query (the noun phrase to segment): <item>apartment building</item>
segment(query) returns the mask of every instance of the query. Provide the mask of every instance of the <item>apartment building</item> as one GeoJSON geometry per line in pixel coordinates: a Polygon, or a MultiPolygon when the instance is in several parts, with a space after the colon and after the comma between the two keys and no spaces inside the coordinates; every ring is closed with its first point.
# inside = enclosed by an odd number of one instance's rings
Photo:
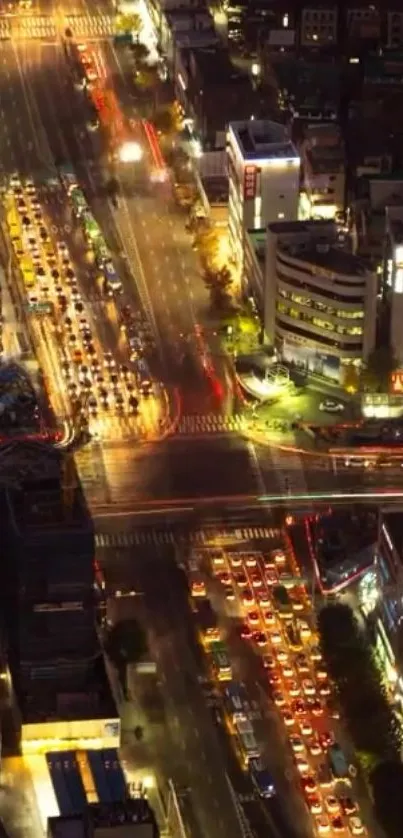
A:
{"type": "Polygon", "coordinates": [[[265,231],[248,233],[245,249],[245,280],[259,307],[268,342],[276,347],[281,357],[286,361],[342,385],[348,368],[352,365],[359,369],[374,346],[375,338],[377,282],[375,275],[367,271],[361,261],[340,245],[336,225],[326,220],[300,222],[276,222],[269,224],[265,231]]]}
{"type": "Polygon", "coordinates": [[[229,128],[227,145],[229,186],[229,233],[232,251],[236,262],[240,267],[243,263],[245,231],[260,229],[272,221],[279,220],[291,221],[297,219],[298,211],[300,160],[297,150],[288,137],[287,129],[281,124],[269,121],[250,120],[232,122],[229,128]]]}
{"type": "Polygon", "coordinates": [[[334,218],[338,212],[343,211],[345,206],[346,176],[346,165],[344,144],[339,126],[335,123],[315,123],[307,125],[304,131],[304,138],[300,147],[301,157],[302,185],[301,206],[306,216],[310,218],[334,218]]]}

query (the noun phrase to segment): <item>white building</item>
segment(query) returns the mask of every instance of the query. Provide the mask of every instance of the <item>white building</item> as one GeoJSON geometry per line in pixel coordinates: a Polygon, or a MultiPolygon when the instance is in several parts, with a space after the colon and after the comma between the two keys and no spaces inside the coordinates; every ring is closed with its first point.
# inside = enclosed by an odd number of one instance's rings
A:
{"type": "Polygon", "coordinates": [[[338,242],[336,224],[322,220],[302,222],[280,222],[269,224],[267,230],[248,234],[245,250],[245,278],[261,312],[267,341],[275,346],[283,359],[324,376],[342,385],[345,379],[346,369],[353,365],[358,370],[373,348],[375,339],[377,280],[375,275],[367,271],[359,259],[343,249],[338,242]]]}
{"type": "Polygon", "coordinates": [[[305,130],[305,135],[301,147],[302,188],[301,201],[301,209],[308,218],[320,218],[331,219],[335,217],[337,213],[344,210],[346,182],[345,171],[345,154],[344,145],[339,127],[334,123],[318,123],[308,125],[305,130]]]}
{"type": "Polygon", "coordinates": [[[294,221],[298,216],[300,160],[297,150],[288,138],[287,130],[283,125],[269,121],[248,120],[230,123],[227,142],[229,189],[229,233],[231,248],[237,266],[243,265],[243,255],[245,234],[247,230],[257,230],[276,220],[294,221]]]}

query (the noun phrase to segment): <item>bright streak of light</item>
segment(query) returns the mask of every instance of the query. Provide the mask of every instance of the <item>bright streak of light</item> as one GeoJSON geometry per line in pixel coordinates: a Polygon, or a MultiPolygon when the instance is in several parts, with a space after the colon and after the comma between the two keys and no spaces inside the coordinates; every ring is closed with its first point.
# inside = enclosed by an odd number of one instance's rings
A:
{"type": "Polygon", "coordinates": [[[123,163],[139,162],[142,159],[143,153],[141,146],[137,143],[132,141],[128,141],[121,146],[119,150],[119,160],[123,163]]]}
{"type": "Polygon", "coordinates": [[[156,170],[156,178],[162,181],[166,179],[167,175],[167,171],[165,161],[162,155],[157,134],[153,125],[148,120],[142,120],[142,125],[150,148],[152,157],[156,170]]]}

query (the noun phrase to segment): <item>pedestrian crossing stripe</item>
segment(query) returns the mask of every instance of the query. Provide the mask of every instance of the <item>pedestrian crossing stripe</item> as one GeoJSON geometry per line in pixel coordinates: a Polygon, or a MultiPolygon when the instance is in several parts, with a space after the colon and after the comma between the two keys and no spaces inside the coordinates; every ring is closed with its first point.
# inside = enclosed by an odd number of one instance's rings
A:
{"type": "Polygon", "coordinates": [[[241,414],[236,414],[229,416],[220,415],[220,414],[211,413],[209,414],[191,414],[182,416],[177,426],[176,431],[177,434],[192,434],[215,433],[245,431],[247,427],[247,419],[241,414]]]}
{"type": "Polygon", "coordinates": [[[179,533],[175,534],[170,530],[136,530],[132,532],[121,531],[112,533],[102,532],[95,534],[95,548],[127,548],[144,545],[167,545],[186,543],[195,546],[202,546],[221,539],[236,542],[237,540],[248,541],[262,540],[272,538],[272,530],[264,527],[248,527],[229,530],[198,530],[184,535],[179,533]]]}

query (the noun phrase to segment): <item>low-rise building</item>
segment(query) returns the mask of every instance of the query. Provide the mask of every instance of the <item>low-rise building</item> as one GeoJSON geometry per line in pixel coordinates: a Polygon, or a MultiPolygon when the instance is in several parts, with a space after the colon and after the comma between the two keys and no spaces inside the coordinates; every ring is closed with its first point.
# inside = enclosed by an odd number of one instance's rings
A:
{"type": "Polygon", "coordinates": [[[79,815],[52,817],[48,819],[47,838],[158,838],[159,831],[155,815],[147,800],[143,798],[132,799],[128,798],[126,801],[109,803],[105,802],[89,804],[85,813],[79,815]]]}
{"type": "Polygon", "coordinates": [[[306,215],[311,218],[334,218],[337,213],[343,211],[345,206],[346,176],[344,144],[339,127],[334,123],[315,123],[307,126],[304,133],[304,139],[300,146],[302,175],[302,186],[306,204],[306,215]]]}
{"type": "Polygon", "coordinates": [[[231,250],[238,265],[242,265],[245,235],[247,230],[258,230],[272,221],[279,220],[291,221],[298,218],[300,163],[298,152],[289,138],[286,126],[269,121],[249,120],[231,122],[228,135],[229,213],[229,233],[231,250]]]}
{"type": "Polygon", "coordinates": [[[290,363],[343,385],[347,368],[353,366],[359,369],[375,345],[377,284],[376,276],[367,270],[361,260],[340,246],[338,230],[334,222],[320,221],[270,223],[266,231],[248,233],[245,249],[245,284],[255,299],[261,314],[267,341],[276,348],[280,357],[290,363]]]}
{"type": "Polygon", "coordinates": [[[338,41],[338,28],[339,16],[337,3],[328,2],[321,2],[317,0],[317,2],[304,6],[301,10],[300,22],[299,43],[301,48],[328,50],[334,47],[338,41]]]}
{"type": "Polygon", "coordinates": [[[249,75],[236,68],[231,62],[228,51],[221,45],[195,49],[182,49],[178,52],[175,71],[175,95],[183,107],[186,115],[192,119],[194,131],[200,139],[203,152],[225,148],[227,127],[230,122],[238,117],[242,119],[253,117],[256,98],[249,75]]]}
{"type": "Polygon", "coordinates": [[[219,38],[214,27],[213,19],[208,10],[204,8],[197,9],[177,9],[167,10],[161,15],[160,36],[160,45],[169,66],[175,73],[175,65],[177,49],[195,49],[213,46],[219,44],[219,38]]]}

